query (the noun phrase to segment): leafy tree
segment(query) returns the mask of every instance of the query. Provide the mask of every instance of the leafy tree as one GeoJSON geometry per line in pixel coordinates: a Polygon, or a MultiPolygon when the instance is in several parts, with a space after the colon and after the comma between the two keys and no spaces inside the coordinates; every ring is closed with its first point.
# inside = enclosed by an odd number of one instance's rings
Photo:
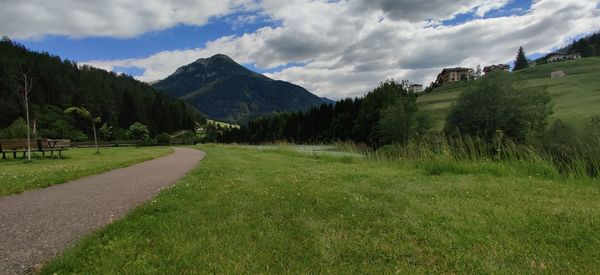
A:
{"type": "Polygon", "coordinates": [[[101,139],[105,141],[109,141],[114,139],[113,129],[114,128],[106,123],[103,123],[101,127],[100,127],[98,131],[101,139]]]}
{"type": "Polygon", "coordinates": [[[413,134],[418,137],[422,137],[428,134],[432,130],[435,125],[435,123],[433,119],[429,114],[421,112],[418,112],[415,116],[414,129],[412,134],[413,134]]]}
{"type": "Polygon", "coordinates": [[[138,122],[134,122],[129,128],[128,134],[130,138],[137,140],[139,145],[140,145],[142,141],[148,138],[149,138],[149,133],[150,133],[147,126],[138,122]]]}
{"type": "Polygon", "coordinates": [[[156,136],[157,143],[160,145],[169,145],[171,141],[171,138],[169,134],[167,133],[161,133],[161,134],[156,136]]]}
{"type": "Polygon", "coordinates": [[[401,99],[398,99],[397,102],[383,109],[380,113],[381,118],[379,120],[379,131],[381,139],[384,143],[399,143],[404,144],[407,142],[410,132],[410,127],[409,118],[406,113],[404,109],[404,105],[401,99]]]}
{"type": "Polygon", "coordinates": [[[361,103],[358,116],[353,130],[354,132],[355,141],[362,142],[373,145],[377,145],[382,141],[380,136],[379,125],[379,121],[381,117],[380,112],[390,105],[396,103],[398,99],[402,98],[402,102],[406,116],[410,119],[417,109],[416,102],[416,95],[405,90],[401,84],[392,80],[388,80],[375,89],[364,97],[361,103]]]}
{"type": "Polygon", "coordinates": [[[101,120],[100,117],[94,117],[86,108],[82,107],[70,107],[65,110],[65,113],[70,114],[72,113],[77,115],[87,121],[90,122],[92,127],[96,152],[98,154],[100,153],[97,141],[96,127],[96,123],[100,123],[101,120]]]}
{"type": "Polygon", "coordinates": [[[529,66],[528,59],[527,59],[524,51],[522,47],[520,47],[518,51],[514,65],[513,71],[516,71],[530,67],[529,66]]]}
{"type": "Polygon", "coordinates": [[[11,125],[7,128],[1,131],[0,132],[0,138],[13,139],[26,138],[28,129],[27,125],[24,119],[20,118],[17,118],[17,119],[13,121],[11,125]]]}
{"type": "Polygon", "coordinates": [[[547,117],[551,114],[550,97],[546,91],[519,89],[509,81],[507,73],[501,72],[493,72],[463,92],[448,114],[445,129],[447,133],[452,134],[456,131],[463,135],[478,136],[491,141],[498,130],[502,131],[504,135],[519,142],[524,142],[529,132],[538,132],[544,129],[547,117]]]}

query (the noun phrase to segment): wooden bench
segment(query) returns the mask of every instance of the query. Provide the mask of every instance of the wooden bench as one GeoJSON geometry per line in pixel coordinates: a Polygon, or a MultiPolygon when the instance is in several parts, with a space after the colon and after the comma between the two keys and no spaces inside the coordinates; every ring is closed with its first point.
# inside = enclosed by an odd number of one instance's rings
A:
{"type": "MultiPolygon", "coordinates": [[[[58,152],[58,156],[62,159],[62,151],[68,150],[70,146],[70,140],[62,139],[49,139],[45,140],[40,139],[36,140],[31,140],[31,152],[41,152],[44,157],[46,152],[50,152],[51,156],[53,156],[54,152],[58,152]]],[[[27,153],[28,143],[26,139],[0,139],[0,153],[2,153],[2,159],[6,159],[6,153],[13,153],[13,158],[17,158],[17,153],[22,153],[24,159],[27,153]]]]}

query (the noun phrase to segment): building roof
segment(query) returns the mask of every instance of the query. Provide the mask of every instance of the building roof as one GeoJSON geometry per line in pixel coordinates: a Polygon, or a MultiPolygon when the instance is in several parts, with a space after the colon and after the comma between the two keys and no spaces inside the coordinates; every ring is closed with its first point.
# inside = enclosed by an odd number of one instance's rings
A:
{"type": "Polygon", "coordinates": [[[452,68],[444,68],[442,71],[442,72],[447,71],[470,71],[473,69],[469,68],[456,67],[452,68]]]}

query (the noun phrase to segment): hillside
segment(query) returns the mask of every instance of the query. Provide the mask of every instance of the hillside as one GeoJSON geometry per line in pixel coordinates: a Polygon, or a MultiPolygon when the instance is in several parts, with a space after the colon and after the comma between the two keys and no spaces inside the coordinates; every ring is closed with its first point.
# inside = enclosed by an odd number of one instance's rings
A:
{"type": "Polygon", "coordinates": [[[557,50],[539,58],[534,61],[538,64],[547,64],[547,58],[555,54],[570,54],[579,53],[583,57],[600,56],[600,32],[589,35],[581,38],[575,41],[571,44],[565,46],[557,50]]]}
{"type": "MultiPolygon", "coordinates": [[[[580,127],[594,115],[600,115],[600,57],[591,57],[572,61],[561,62],[541,65],[512,73],[510,74],[520,86],[527,87],[536,87],[542,89],[546,88],[553,99],[554,113],[549,120],[560,119],[573,125],[580,127]],[[559,79],[550,79],[550,72],[563,69],[567,76],[559,79]]],[[[458,97],[472,82],[445,84],[432,92],[420,97],[417,101],[420,109],[432,115],[437,123],[439,130],[443,127],[445,117],[451,105],[458,97]]]]}
{"type": "Polygon", "coordinates": [[[48,138],[67,138],[79,140],[91,135],[88,124],[63,113],[66,108],[74,106],[84,106],[95,116],[100,117],[103,122],[113,127],[116,136],[135,122],[140,122],[148,126],[151,132],[156,133],[169,132],[181,129],[193,129],[196,123],[205,120],[199,112],[181,100],[165,96],[146,84],[126,75],[121,75],[88,66],[79,66],[75,63],[50,54],[33,52],[5,38],[0,43],[0,116],[0,129],[8,127],[16,119],[25,117],[22,101],[18,98],[15,91],[21,86],[20,75],[24,72],[34,79],[29,102],[32,123],[35,123],[38,136],[48,138]]]}
{"type": "Polygon", "coordinates": [[[276,112],[285,112],[305,110],[329,101],[320,98],[301,87],[284,81],[273,80],[265,76],[251,71],[240,65],[225,55],[216,55],[209,58],[203,58],[178,69],[171,75],[165,79],[153,84],[155,88],[164,92],[169,95],[183,99],[211,118],[219,120],[240,123],[244,123],[253,118],[276,112]]]}

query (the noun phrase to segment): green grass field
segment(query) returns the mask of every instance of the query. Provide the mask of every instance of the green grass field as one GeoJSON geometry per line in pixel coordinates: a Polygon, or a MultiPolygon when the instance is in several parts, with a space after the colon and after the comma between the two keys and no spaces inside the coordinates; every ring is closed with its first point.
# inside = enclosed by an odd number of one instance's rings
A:
{"type": "Polygon", "coordinates": [[[207,155],[200,165],[175,186],[162,192],[157,198],[134,211],[125,218],[86,238],[63,255],[45,266],[42,273],[117,274],[268,273],[516,273],[600,273],[600,184],[596,181],[579,181],[557,178],[545,178],[514,166],[495,163],[454,163],[462,169],[442,169],[433,175],[431,163],[377,161],[357,157],[324,153],[312,154],[297,150],[270,148],[259,150],[249,147],[202,145],[207,155]]]}
{"type": "Polygon", "coordinates": [[[75,179],[111,170],[165,155],[173,151],[167,147],[144,147],[140,148],[128,147],[113,147],[111,148],[102,148],[100,155],[94,154],[96,150],[91,148],[81,149],[72,149],[63,153],[65,159],[49,158],[35,158],[29,163],[20,158],[16,159],[0,160],[0,196],[18,193],[28,190],[63,183],[75,179]]]}
{"type": "Polygon", "coordinates": [[[240,126],[235,124],[231,124],[219,121],[208,119],[208,123],[211,123],[219,126],[225,128],[230,128],[228,127],[235,128],[239,128],[240,126]]]}
{"type": "MultiPolygon", "coordinates": [[[[511,73],[512,77],[523,87],[533,87],[547,90],[553,98],[554,113],[549,120],[560,119],[581,129],[592,115],[600,115],[600,57],[594,57],[577,60],[547,64],[511,73]],[[557,70],[564,70],[566,75],[563,79],[550,79],[550,73],[557,70]]],[[[432,115],[437,123],[437,128],[442,129],[446,115],[451,105],[465,88],[469,86],[469,83],[454,83],[445,85],[418,99],[420,109],[432,115]]]]}

